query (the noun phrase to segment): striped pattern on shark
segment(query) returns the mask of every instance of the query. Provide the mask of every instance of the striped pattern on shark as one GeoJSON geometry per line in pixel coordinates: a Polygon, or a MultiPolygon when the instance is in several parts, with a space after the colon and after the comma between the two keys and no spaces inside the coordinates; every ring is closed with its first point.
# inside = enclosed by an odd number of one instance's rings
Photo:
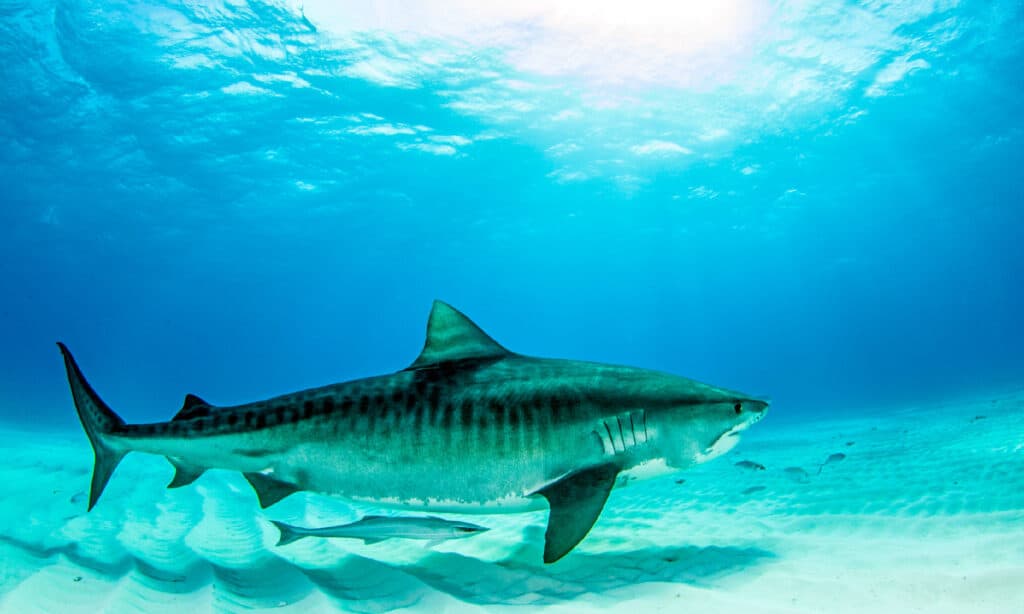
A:
{"type": "Polygon", "coordinates": [[[738,434],[765,415],[767,403],[745,395],[656,371],[586,362],[528,357],[506,350],[456,309],[436,300],[429,318],[424,349],[410,367],[396,373],[309,389],[243,405],[217,407],[190,393],[172,421],[128,425],[107,406],[88,383],[65,345],[60,345],[78,415],[96,453],[88,509],[97,502],[118,463],[130,450],[165,455],[176,469],[169,487],[186,486],[211,467],[241,471],[252,485],[263,508],[296,491],[314,491],[377,504],[426,510],[493,513],[550,508],[543,560],[557,561],[582,540],[598,517],[617,476],[643,477],[689,467],[724,453],[738,441],[738,434]]]}

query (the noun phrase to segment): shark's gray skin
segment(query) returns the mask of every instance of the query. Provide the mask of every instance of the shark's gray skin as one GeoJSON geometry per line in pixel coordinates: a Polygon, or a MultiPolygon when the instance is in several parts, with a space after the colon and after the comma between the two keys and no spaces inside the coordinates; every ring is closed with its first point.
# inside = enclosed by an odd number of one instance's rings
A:
{"type": "Polygon", "coordinates": [[[619,473],[635,478],[682,469],[726,453],[738,440],[737,434],[766,415],[767,402],[680,377],[642,369],[585,362],[528,357],[506,350],[453,307],[436,300],[429,318],[424,349],[410,367],[396,373],[310,389],[239,406],[215,407],[191,394],[171,422],[128,425],[101,400],[85,379],[67,348],[60,344],[77,412],[96,454],[88,508],[94,507],[117,464],[130,450],[165,455],[177,470],[169,487],[187,486],[210,467],[241,471],[253,486],[263,508],[299,490],[341,495],[350,499],[417,509],[491,513],[550,508],[543,559],[550,563],[564,556],[591,530],[619,473]]]}
{"type": "Polygon", "coordinates": [[[343,525],[314,528],[306,528],[294,526],[278,521],[271,521],[279,530],[280,536],[277,546],[286,545],[305,537],[349,538],[362,539],[365,543],[370,544],[392,538],[428,540],[432,543],[452,539],[468,537],[489,530],[488,528],[465,522],[448,520],[432,516],[366,516],[355,522],[343,525]]]}

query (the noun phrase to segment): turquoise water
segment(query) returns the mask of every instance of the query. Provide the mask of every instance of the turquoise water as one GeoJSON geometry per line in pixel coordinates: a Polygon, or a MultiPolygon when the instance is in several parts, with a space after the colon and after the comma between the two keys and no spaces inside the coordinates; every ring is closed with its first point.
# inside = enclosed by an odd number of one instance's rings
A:
{"type": "MultiPolygon", "coordinates": [[[[1002,536],[1024,517],[1020,487],[1024,323],[1021,167],[1024,12],[1019,2],[781,2],[734,0],[713,5],[610,2],[481,6],[463,2],[112,2],[7,0],[0,7],[0,430],[18,454],[3,471],[13,493],[2,504],[0,609],[55,611],[55,601],[77,593],[81,611],[306,607],[366,610],[572,607],[671,608],[678,596],[697,611],[814,611],[845,595],[839,610],[1017,611],[1023,599],[1011,580],[1024,572],[1024,544],[1002,536]],[[92,454],[75,416],[55,341],[66,342],[103,398],[130,423],[169,420],[189,392],[223,406],[404,368],[418,355],[432,300],[448,300],[515,352],[650,367],[771,399],[771,413],[728,455],[686,473],[616,488],[593,534],[556,568],[538,566],[545,514],[497,515],[488,534],[439,546],[314,540],[291,553],[274,548],[275,532],[239,475],[212,471],[189,488],[165,491],[171,470],[163,459],[130,454],[95,511],[84,513],[92,454]],[[743,459],[765,464],[764,473],[735,467],[743,459]]],[[[375,512],[342,500],[302,493],[269,517],[327,523],[375,512]]]]}

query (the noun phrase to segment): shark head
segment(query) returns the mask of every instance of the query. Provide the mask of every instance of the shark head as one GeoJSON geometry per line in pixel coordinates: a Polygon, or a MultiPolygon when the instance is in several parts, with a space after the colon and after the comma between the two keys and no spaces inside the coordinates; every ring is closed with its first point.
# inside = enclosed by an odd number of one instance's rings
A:
{"type": "Polygon", "coordinates": [[[682,378],[663,375],[675,381],[663,381],[650,403],[649,420],[655,432],[654,443],[659,454],[670,468],[681,469],[710,460],[728,452],[737,444],[741,433],[766,415],[768,403],[745,394],[710,386],[682,378]]]}

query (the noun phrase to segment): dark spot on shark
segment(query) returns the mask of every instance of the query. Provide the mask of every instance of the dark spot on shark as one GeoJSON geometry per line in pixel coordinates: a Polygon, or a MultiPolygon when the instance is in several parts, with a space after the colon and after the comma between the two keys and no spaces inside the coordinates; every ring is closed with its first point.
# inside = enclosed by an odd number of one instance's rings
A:
{"type": "Polygon", "coordinates": [[[472,399],[467,398],[462,400],[460,411],[460,423],[463,427],[467,427],[471,425],[473,421],[474,405],[472,399]]]}
{"type": "Polygon", "coordinates": [[[265,428],[267,425],[267,416],[265,412],[261,411],[256,414],[256,428],[259,429],[265,428]]]}
{"type": "Polygon", "coordinates": [[[404,392],[400,389],[396,388],[392,393],[392,401],[397,404],[403,402],[404,392]]]}
{"type": "Polygon", "coordinates": [[[374,404],[378,407],[384,407],[386,404],[385,396],[382,394],[377,394],[374,398],[374,404]]]}
{"type": "Polygon", "coordinates": [[[543,399],[539,396],[537,396],[533,398],[532,402],[534,409],[538,409],[539,411],[543,405],[543,399]]]}
{"type": "Polygon", "coordinates": [[[273,452],[272,450],[263,448],[249,449],[244,449],[240,448],[238,449],[234,449],[233,453],[243,456],[252,458],[259,457],[267,456],[273,452]]]}
{"type": "Polygon", "coordinates": [[[219,413],[211,414],[211,428],[215,430],[220,427],[221,416],[219,413]]]}
{"type": "Polygon", "coordinates": [[[232,412],[228,414],[227,419],[228,425],[234,427],[237,423],[239,418],[238,413],[232,412]]]}
{"type": "Polygon", "coordinates": [[[734,406],[734,410],[736,414],[740,414],[742,411],[742,404],[737,402],[734,406]]]}
{"type": "Polygon", "coordinates": [[[508,416],[508,424],[511,426],[518,426],[520,419],[521,408],[517,405],[511,407],[508,416]]]}
{"type": "Polygon", "coordinates": [[[366,416],[368,413],[370,401],[366,394],[360,397],[359,403],[359,407],[358,412],[360,416],[366,416]]]}
{"type": "Polygon", "coordinates": [[[416,405],[418,401],[418,397],[414,394],[409,394],[406,400],[406,410],[410,410],[416,405]]]}
{"type": "Polygon", "coordinates": [[[303,418],[307,419],[311,417],[315,410],[314,402],[311,400],[306,400],[303,404],[303,418]]]}
{"type": "Polygon", "coordinates": [[[426,390],[427,382],[423,380],[420,380],[415,382],[416,393],[421,396],[425,394],[426,390]]]}
{"type": "Polygon", "coordinates": [[[204,432],[205,425],[205,421],[202,419],[197,419],[193,424],[193,430],[198,433],[204,432]]]}
{"type": "Polygon", "coordinates": [[[552,413],[552,418],[555,420],[560,420],[561,404],[560,399],[556,396],[551,396],[549,403],[552,413]]]}
{"type": "Polygon", "coordinates": [[[450,430],[454,423],[456,416],[455,417],[456,407],[451,403],[446,403],[446,404],[440,416],[442,428],[446,431],[450,430]]]}
{"type": "Polygon", "coordinates": [[[253,411],[247,411],[244,416],[244,422],[246,426],[252,426],[254,423],[255,416],[253,411]]]}
{"type": "Polygon", "coordinates": [[[440,390],[437,386],[431,388],[428,396],[428,400],[431,412],[437,412],[439,408],[440,404],[440,399],[441,395],[440,390]]]}

